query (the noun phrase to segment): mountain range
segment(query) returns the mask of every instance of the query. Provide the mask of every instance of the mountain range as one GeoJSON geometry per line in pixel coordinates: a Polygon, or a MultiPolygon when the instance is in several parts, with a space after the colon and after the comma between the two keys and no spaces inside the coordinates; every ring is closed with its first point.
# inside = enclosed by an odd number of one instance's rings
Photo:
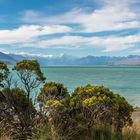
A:
{"type": "Polygon", "coordinates": [[[82,57],[80,58],[66,55],[62,55],[57,57],[47,57],[31,56],[21,55],[11,54],[7,54],[0,52],[0,61],[2,61],[9,65],[13,65],[17,62],[25,59],[38,60],[41,66],[78,66],[76,65],[81,66],[125,66],[123,65],[130,66],[140,66],[140,56],[138,55],[130,55],[125,57],[121,57],[101,56],[90,56],[82,57]]]}

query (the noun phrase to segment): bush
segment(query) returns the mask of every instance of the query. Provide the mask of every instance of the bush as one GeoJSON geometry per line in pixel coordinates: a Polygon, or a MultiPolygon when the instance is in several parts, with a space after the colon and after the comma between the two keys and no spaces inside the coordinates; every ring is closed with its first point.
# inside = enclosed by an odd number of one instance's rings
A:
{"type": "Polygon", "coordinates": [[[70,103],[70,107],[73,109],[78,111],[78,115],[79,113],[83,114],[83,120],[88,124],[88,128],[93,126],[95,124],[101,123],[101,124],[113,126],[114,129],[119,132],[120,131],[121,133],[122,128],[127,125],[132,125],[132,122],[131,115],[133,111],[133,108],[124,98],[117,94],[115,94],[111,91],[108,89],[103,87],[87,85],[88,86],[82,87],[78,87],[74,92],[72,95],[70,103]]]}
{"type": "Polygon", "coordinates": [[[131,114],[133,110],[132,106],[128,104],[128,102],[123,98],[106,88],[98,86],[94,86],[88,85],[83,87],[79,87],[75,89],[74,93],[69,96],[66,88],[62,84],[52,83],[46,83],[42,89],[40,94],[38,98],[44,105],[45,109],[48,114],[47,116],[49,125],[51,130],[53,130],[51,133],[52,136],[58,136],[63,139],[63,138],[69,140],[73,139],[77,139],[81,140],[83,139],[87,140],[98,139],[112,139],[118,136],[118,140],[121,136],[122,128],[125,126],[133,125],[132,124],[131,114]]]}

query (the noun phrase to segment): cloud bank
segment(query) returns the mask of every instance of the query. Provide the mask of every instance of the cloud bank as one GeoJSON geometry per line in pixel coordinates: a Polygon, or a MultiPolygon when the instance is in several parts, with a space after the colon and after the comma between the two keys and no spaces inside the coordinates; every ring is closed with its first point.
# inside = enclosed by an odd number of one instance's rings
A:
{"type": "Polygon", "coordinates": [[[17,28],[5,30],[3,29],[0,30],[0,45],[7,45],[11,46],[24,48],[28,47],[36,49],[37,48],[43,49],[54,48],[66,49],[85,48],[92,48],[96,49],[100,48],[102,52],[119,52],[130,49],[137,49],[137,44],[140,44],[140,14],[139,6],[139,0],[100,0],[96,1],[100,6],[92,8],[94,4],[95,0],[90,0],[93,1],[93,5],[89,5],[89,10],[85,7],[86,8],[81,7],[81,8],[74,7],[70,10],[60,14],[55,13],[54,15],[46,15],[46,13],[42,11],[38,11],[30,9],[23,12],[19,18],[18,16],[18,20],[22,25],[17,28]],[[129,34],[130,30],[135,30],[139,31],[139,32],[135,33],[135,32],[129,34]],[[122,34],[115,34],[116,31],[122,31],[122,34]],[[122,35],[126,31],[129,33],[126,35],[122,35]],[[109,32],[113,32],[110,36],[109,32]],[[96,35],[96,34],[100,33],[100,36],[96,35]],[[104,36],[104,31],[106,33],[104,36]],[[52,36],[52,38],[48,37],[52,36]]]}

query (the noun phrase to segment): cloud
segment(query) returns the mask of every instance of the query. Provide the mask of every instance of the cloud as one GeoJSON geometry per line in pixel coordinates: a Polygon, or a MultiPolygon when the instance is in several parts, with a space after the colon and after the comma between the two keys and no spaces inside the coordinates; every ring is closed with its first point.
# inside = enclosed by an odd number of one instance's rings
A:
{"type": "Polygon", "coordinates": [[[34,25],[25,25],[27,26],[22,26],[18,28],[10,30],[0,30],[0,44],[6,44],[8,45],[29,43],[33,41],[37,40],[38,37],[48,35],[59,33],[64,33],[73,31],[71,30],[73,29],[67,26],[59,25],[46,26],[34,25]]]}
{"type": "MultiPolygon", "coordinates": [[[[90,48],[100,48],[105,52],[117,52],[128,49],[128,48],[135,47],[136,42],[137,43],[140,43],[140,34],[131,35],[123,36],[112,36],[88,37],[79,36],[65,35],[61,37],[56,37],[52,39],[49,39],[39,38],[40,36],[44,36],[56,33],[65,32],[63,33],[67,32],[66,33],[72,30],[72,29],[66,26],[59,25],[51,26],[45,26],[32,25],[28,26],[23,26],[16,29],[10,30],[0,30],[0,44],[5,44],[10,45],[16,47],[25,48],[23,47],[40,48],[61,48],[66,49],[83,48],[87,47],[87,49],[90,48]]],[[[28,55],[27,52],[26,55],[28,55]]]]}
{"type": "Polygon", "coordinates": [[[20,20],[28,23],[32,23],[49,24],[68,24],[79,25],[80,29],[79,27],[76,31],[81,32],[98,32],[114,30],[119,30],[135,28],[140,28],[139,13],[139,12],[129,7],[132,5],[135,5],[138,0],[112,0],[114,1],[106,0],[99,0],[101,4],[102,1],[104,4],[103,6],[97,9],[93,9],[92,11],[88,12],[81,8],[82,9],[77,9],[75,8],[68,12],[60,15],[50,16],[52,17],[46,17],[42,14],[32,10],[26,11],[22,18],[20,20]]]}
{"type": "MultiPolygon", "coordinates": [[[[23,48],[26,47],[37,49],[35,48],[43,48],[43,50],[49,48],[61,48],[65,49],[84,48],[98,48],[102,50],[102,52],[118,52],[132,48],[136,49],[136,44],[140,42],[140,34],[133,33],[133,35],[129,35],[130,31],[129,29],[133,29],[140,28],[140,12],[138,8],[138,0],[88,0],[93,2],[94,5],[95,1],[99,3],[99,8],[95,7],[90,10],[86,7],[78,8],[74,8],[62,14],[50,16],[42,12],[38,12],[33,10],[26,10],[20,19],[19,19],[21,24],[26,24],[28,25],[21,26],[17,28],[10,30],[0,30],[0,44],[6,44],[11,46],[23,48]],[[107,33],[106,36],[95,36],[94,32],[115,31],[121,31],[122,29],[122,34],[119,36],[115,35],[111,36],[107,33]],[[43,36],[48,36],[54,34],[53,39],[48,39],[43,36]],[[127,36],[124,32],[125,29],[127,29],[128,33],[127,36]],[[55,36],[56,33],[63,33],[63,34],[55,36]],[[72,35],[78,33],[78,35],[72,35]],[[86,36],[88,37],[83,37],[86,36]]],[[[27,52],[26,55],[30,55],[27,52]]],[[[41,55],[43,54],[38,54],[41,55]]]]}
{"type": "Polygon", "coordinates": [[[110,5],[118,5],[119,4],[121,6],[125,6],[123,5],[128,6],[129,6],[133,4],[135,4],[139,1],[137,0],[99,0],[97,1],[103,2],[110,5]]]}
{"type": "Polygon", "coordinates": [[[52,58],[54,56],[50,54],[49,55],[40,53],[34,54],[35,53],[22,52],[6,52],[8,51],[4,52],[3,50],[3,53],[10,54],[20,55],[25,56],[37,57],[48,58],[52,58]]]}
{"type": "MultiPolygon", "coordinates": [[[[66,49],[85,48],[99,48],[104,52],[117,52],[131,48],[134,48],[136,43],[140,43],[140,34],[129,35],[123,36],[104,36],[96,37],[91,36],[89,37],[68,35],[60,36],[54,36],[54,39],[40,38],[40,36],[44,36],[62,32],[63,33],[71,32],[72,30],[70,27],[61,25],[45,26],[35,25],[32,25],[28,26],[22,26],[18,28],[11,30],[0,30],[0,44],[4,44],[20,48],[24,48],[28,47],[33,48],[46,48],[44,49],[51,48],[61,48],[66,49]]],[[[27,53],[26,53],[25,55],[32,55],[27,53]]],[[[39,57],[43,54],[38,54],[39,57]]],[[[45,57],[49,57],[47,56],[42,56],[45,57]]]]}
{"type": "Polygon", "coordinates": [[[136,49],[131,52],[135,53],[140,53],[140,49],[136,49]]]}
{"type": "Polygon", "coordinates": [[[134,47],[136,43],[140,43],[140,34],[136,34],[138,35],[121,36],[116,36],[118,37],[113,36],[105,37],[91,37],[73,36],[65,36],[55,39],[53,39],[41,41],[38,42],[37,45],[38,46],[41,48],[54,47],[65,48],[79,48],[87,47],[94,48],[100,48],[105,52],[117,52],[128,49],[134,47]]]}

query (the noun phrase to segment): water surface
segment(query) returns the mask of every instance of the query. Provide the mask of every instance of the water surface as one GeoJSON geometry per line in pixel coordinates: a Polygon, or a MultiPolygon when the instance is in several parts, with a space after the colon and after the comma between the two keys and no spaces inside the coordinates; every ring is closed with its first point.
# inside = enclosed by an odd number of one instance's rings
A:
{"type": "Polygon", "coordinates": [[[77,86],[81,86],[89,84],[97,85],[101,86],[102,85],[125,97],[132,105],[136,106],[140,106],[140,67],[49,67],[45,68],[42,68],[42,70],[47,78],[47,81],[53,81],[62,83],[68,88],[69,92],[73,92],[73,91],[77,86]]]}

